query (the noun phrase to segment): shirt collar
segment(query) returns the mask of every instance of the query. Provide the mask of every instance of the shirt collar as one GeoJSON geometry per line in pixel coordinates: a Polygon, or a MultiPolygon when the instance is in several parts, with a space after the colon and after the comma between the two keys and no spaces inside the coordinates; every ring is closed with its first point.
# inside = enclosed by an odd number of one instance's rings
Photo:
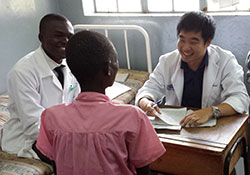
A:
{"type": "Polygon", "coordinates": [[[101,93],[95,92],[81,92],[76,99],[77,101],[92,102],[111,102],[111,101],[108,96],[105,95],[101,93]]]}
{"type": "Polygon", "coordinates": [[[53,69],[62,65],[66,66],[64,65],[66,65],[65,60],[64,58],[61,64],[56,63],[54,60],[53,60],[47,55],[42,47],[43,46],[40,46],[41,50],[44,55],[45,59],[51,70],[55,70],[53,69]]]}
{"type": "MultiPolygon", "coordinates": [[[[206,52],[202,60],[201,64],[200,64],[198,69],[208,66],[208,52],[206,49],[206,52]]],[[[181,61],[181,69],[185,69],[188,68],[189,69],[187,65],[187,63],[182,60],[181,61]]]]}

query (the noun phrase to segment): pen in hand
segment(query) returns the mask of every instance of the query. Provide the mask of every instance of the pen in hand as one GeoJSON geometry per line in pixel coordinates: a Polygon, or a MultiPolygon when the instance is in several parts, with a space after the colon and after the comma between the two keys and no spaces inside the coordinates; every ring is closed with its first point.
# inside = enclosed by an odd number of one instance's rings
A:
{"type": "Polygon", "coordinates": [[[153,108],[154,108],[161,103],[162,100],[161,99],[157,101],[152,107],[153,108]]]}
{"type": "MultiPolygon", "coordinates": [[[[159,104],[165,104],[166,99],[165,100],[166,96],[163,96],[160,100],[157,101],[157,102],[155,102],[155,104],[152,106],[153,109],[156,110],[160,115],[161,113],[158,108],[156,108],[159,104]]],[[[149,111],[145,111],[146,114],[148,114],[149,113],[149,111]]],[[[152,113],[156,114],[153,111],[152,113]]],[[[151,113],[151,112],[150,113],[151,113]]]]}
{"type": "Polygon", "coordinates": [[[154,108],[158,105],[161,104],[165,104],[166,100],[166,96],[162,96],[164,97],[160,97],[162,98],[156,102],[152,107],[153,108],[154,108]]]}

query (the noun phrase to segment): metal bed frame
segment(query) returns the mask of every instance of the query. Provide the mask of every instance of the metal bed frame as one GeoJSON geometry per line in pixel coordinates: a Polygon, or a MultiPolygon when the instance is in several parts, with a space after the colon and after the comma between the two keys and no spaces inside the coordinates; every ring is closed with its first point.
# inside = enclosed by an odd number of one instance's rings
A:
{"type": "Polygon", "coordinates": [[[126,55],[127,65],[128,69],[131,69],[130,62],[129,51],[128,46],[128,42],[127,31],[130,30],[138,31],[144,36],[145,42],[146,53],[147,63],[147,68],[149,73],[153,72],[152,71],[151,55],[150,44],[149,36],[145,29],[137,25],[101,25],[83,24],[76,24],[78,25],[74,25],[74,29],[77,30],[100,30],[98,29],[104,30],[106,38],[107,36],[108,38],[108,32],[111,30],[121,30],[123,31],[125,46],[126,55]]]}

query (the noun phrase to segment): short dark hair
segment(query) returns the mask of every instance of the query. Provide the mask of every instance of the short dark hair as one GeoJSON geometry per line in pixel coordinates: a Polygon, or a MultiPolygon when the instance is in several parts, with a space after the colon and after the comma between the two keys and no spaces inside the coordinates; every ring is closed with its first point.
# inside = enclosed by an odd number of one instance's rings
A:
{"type": "Polygon", "coordinates": [[[46,28],[49,23],[49,22],[54,21],[65,21],[65,22],[69,20],[65,17],[65,16],[53,13],[49,14],[48,14],[43,17],[40,22],[39,27],[39,33],[42,33],[46,31],[46,28]]]}
{"type": "Polygon", "coordinates": [[[98,72],[104,69],[105,65],[107,65],[112,58],[118,58],[114,47],[110,40],[103,35],[94,31],[90,31],[84,30],[75,34],[68,42],[66,48],[66,58],[67,63],[73,74],[76,78],[80,84],[88,82],[93,80],[98,72]]]}
{"type": "Polygon", "coordinates": [[[204,45],[210,38],[212,40],[214,37],[215,33],[216,25],[215,21],[213,17],[201,11],[194,11],[192,12],[188,12],[186,13],[181,17],[177,26],[177,34],[178,36],[181,31],[182,30],[188,32],[201,32],[202,37],[204,41],[204,45]]]}

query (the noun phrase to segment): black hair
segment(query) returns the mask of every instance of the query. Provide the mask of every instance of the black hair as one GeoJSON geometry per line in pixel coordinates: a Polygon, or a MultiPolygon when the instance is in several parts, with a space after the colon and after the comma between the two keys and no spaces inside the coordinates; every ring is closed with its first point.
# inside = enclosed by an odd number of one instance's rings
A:
{"type": "Polygon", "coordinates": [[[182,30],[188,32],[201,32],[201,35],[204,41],[204,45],[210,38],[212,40],[214,37],[215,33],[216,25],[215,21],[213,17],[201,11],[196,11],[192,12],[188,12],[186,13],[181,17],[177,26],[177,35],[179,35],[179,34],[182,30]]]}
{"type": "Polygon", "coordinates": [[[51,21],[65,21],[65,22],[69,20],[65,17],[65,16],[53,13],[49,14],[48,14],[43,17],[40,22],[39,27],[39,32],[42,33],[46,31],[47,27],[51,21]]]}
{"type": "Polygon", "coordinates": [[[68,41],[66,48],[66,60],[69,67],[79,83],[85,83],[89,81],[93,81],[93,80],[98,72],[104,69],[104,67],[108,65],[109,62],[117,58],[115,49],[110,40],[103,35],[97,32],[84,30],[77,33],[68,41]]]}

